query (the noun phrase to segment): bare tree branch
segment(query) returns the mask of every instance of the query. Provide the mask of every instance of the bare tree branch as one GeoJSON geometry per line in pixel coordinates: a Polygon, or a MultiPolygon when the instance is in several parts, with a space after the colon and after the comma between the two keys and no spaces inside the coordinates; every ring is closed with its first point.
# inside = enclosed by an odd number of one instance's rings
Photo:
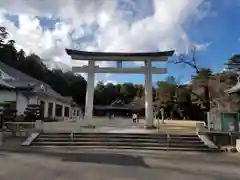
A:
{"type": "Polygon", "coordinates": [[[194,70],[195,68],[196,73],[199,73],[200,69],[197,64],[196,59],[196,47],[194,46],[192,46],[191,51],[191,55],[190,59],[186,53],[180,54],[177,60],[170,61],[172,62],[170,63],[177,64],[185,64],[193,68],[194,70]]]}

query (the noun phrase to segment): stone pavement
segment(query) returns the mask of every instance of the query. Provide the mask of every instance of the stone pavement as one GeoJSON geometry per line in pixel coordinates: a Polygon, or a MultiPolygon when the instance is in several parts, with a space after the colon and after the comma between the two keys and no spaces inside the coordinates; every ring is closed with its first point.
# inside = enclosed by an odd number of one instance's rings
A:
{"type": "Polygon", "coordinates": [[[66,132],[70,132],[89,131],[99,131],[103,130],[104,131],[107,129],[117,129],[121,130],[128,129],[144,129],[144,123],[143,119],[139,124],[134,124],[131,119],[117,118],[112,119],[110,120],[106,118],[97,118],[93,119],[93,123],[96,127],[96,129],[82,128],[79,127],[82,126],[84,127],[88,124],[82,120],[78,123],[74,122],[68,122],[66,121],[62,122],[58,122],[44,123],[44,131],[49,132],[53,132],[58,131],[62,132],[62,131],[66,132]]]}
{"type": "Polygon", "coordinates": [[[159,124],[160,129],[158,131],[157,129],[153,130],[144,130],[145,122],[142,118],[139,122],[140,123],[134,124],[130,118],[122,118],[116,117],[110,120],[109,119],[105,117],[101,118],[94,117],[92,121],[92,122],[96,127],[96,129],[82,128],[88,124],[89,123],[83,120],[79,121],[78,123],[69,121],[58,122],[44,123],[44,131],[49,132],[53,132],[58,131],[63,132],[72,132],[89,131],[116,132],[131,132],[136,133],[134,132],[145,133],[155,133],[159,131],[165,133],[165,132],[180,133],[185,133],[183,134],[190,133],[196,133],[196,122],[192,121],[173,121],[175,120],[164,121],[167,123],[163,124],[159,124]]]}
{"type": "Polygon", "coordinates": [[[181,180],[240,180],[240,159],[230,154],[208,154],[192,152],[167,152],[140,151],[136,152],[132,151],[112,151],[82,150],[79,148],[39,148],[20,148],[14,147],[16,148],[0,148],[0,180],[7,180],[77,180],[81,179],[86,180],[170,180],[176,179],[181,180]]]}

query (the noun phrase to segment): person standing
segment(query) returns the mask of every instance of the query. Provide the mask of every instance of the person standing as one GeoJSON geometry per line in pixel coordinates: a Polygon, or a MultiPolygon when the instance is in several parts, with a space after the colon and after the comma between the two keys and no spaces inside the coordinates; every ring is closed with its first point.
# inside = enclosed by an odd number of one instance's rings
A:
{"type": "Polygon", "coordinates": [[[137,115],[134,113],[132,117],[133,123],[136,123],[137,119],[137,115]]]}

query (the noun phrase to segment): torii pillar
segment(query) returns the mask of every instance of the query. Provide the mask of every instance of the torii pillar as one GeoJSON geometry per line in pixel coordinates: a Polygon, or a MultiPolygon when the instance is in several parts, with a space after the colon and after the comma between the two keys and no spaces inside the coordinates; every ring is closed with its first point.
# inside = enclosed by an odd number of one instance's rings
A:
{"type": "Polygon", "coordinates": [[[151,69],[152,69],[151,61],[149,60],[145,60],[145,65],[146,69],[145,74],[145,115],[146,127],[149,128],[153,127],[153,105],[152,88],[152,73],[151,69]]]}
{"type": "Polygon", "coordinates": [[[85,106],[85,112],[84,119],[85,119],[90,123],[91,123],[93,116],[93,110],[94,94],[94,88],[95,74],[93,70],[95,65],[95,61],[89,60],[88,62],[88,66],[90,70],[89,71],[87,75],[87,86],[85,106]]]}

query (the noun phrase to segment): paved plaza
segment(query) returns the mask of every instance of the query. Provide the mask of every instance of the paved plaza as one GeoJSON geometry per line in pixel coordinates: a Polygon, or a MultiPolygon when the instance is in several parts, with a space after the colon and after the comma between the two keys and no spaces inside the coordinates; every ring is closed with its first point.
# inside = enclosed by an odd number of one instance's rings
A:
{"type": "Polygon", "coordinates": [[[159,125],[159,129],[152,130],[148,130],[144,128],[145,124],[145,120],[140,118],[139,123],[133,123],[131,118],[126,118],[116,117],[110,120],[106,117],[94,117],[90,123],[96,125],[95,129],[84,128],[85,125],[86,127],[89,123],[83,120],[77,121],[79,122],[72,121],[58,122],[44,123],[43,127],[44,131],[49,132],[80,132],[93,131],[102,132],[133,133],[156,133],[160,131],[161,132],[166,133],[164,132],[181,133],[185,133],[189,132],[194,133],[196,132],[195,123],[194,121],[183,121],[165,120],[165,124],[163,125],[162,125],[160,120],[158,124],[156,120],[156,125],[160,124],[159,125]]]}
{"type": "Polygon", "coordinates": [[[89,151],[73,148],[51,148],[47,149],[41,148],[35,148],[21,149],[11,149],[0,150],[0,180],[47,180],[77,180],[79,179],[88,180],[171,180],[175,179],[182,180],[236,180],[240,179],[240,156],[235,154],[210,154],[187,152],[157,152],[148,151],[141,152],[127,151],[123,152],[117,151],[89,151]]]}

